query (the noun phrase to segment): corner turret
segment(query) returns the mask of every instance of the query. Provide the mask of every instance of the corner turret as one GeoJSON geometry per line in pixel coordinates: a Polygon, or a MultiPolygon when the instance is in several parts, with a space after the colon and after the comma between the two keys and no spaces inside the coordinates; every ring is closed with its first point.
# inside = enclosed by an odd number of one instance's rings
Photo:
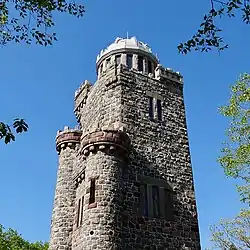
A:
{"type": "Polygon", "coordinates": [[[72,129],[65,127],[63,131],[58,131],[56,138],[56,148],[58,152],[59,156],[59,163],[57,175],[57,179],[54,202],[53,210],[52,214],[51,233],[51,239],[49,245],[49,250],[66,250],[71,249],[72,241],[73,219],[74,212],[74,208],[75,190],[73,180],[73,163],[75,159],[76,155],[76,146],[80,144],[81,132],[78,128],[72,129]]]}
{"type": "Polygon", "coordinates": [[[56,140],[56,149],[59,155],[62,149],[64,149],[68,147],[74,149],[75,149],[76,145],[80,143],[80,139],[82,134],[82,131],[77,128],[73,129],[70,129],[70,128],[66,126],[63,131],[59,130],[57,133],[56,140]]]}

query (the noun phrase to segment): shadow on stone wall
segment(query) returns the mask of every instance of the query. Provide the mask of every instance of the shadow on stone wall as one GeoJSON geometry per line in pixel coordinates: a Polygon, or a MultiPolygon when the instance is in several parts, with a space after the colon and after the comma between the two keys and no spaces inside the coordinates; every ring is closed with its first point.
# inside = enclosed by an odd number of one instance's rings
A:
{"type": "MultiPolygon", "coordinates": [[[[127,166],[123,170],[123,180],[122,197],[121,201],[123,205],[122,222],[122,235],[123,249],[155,249],[159,250],[168,249],[168,250],[175,249],[200,249],[199,238],[195,200],[185,196],[185,190],[191,191],[187,183],[171,183],[167,175],[164,171],[160,172],[159,169],[163,169],[156,162],[153,157],[149,158],[150,156],[142,153],[138,150],[134,148],[131,148],[129,161],[127,166]],[[139,177],[143,174],[166,182],[172,187],[173,207],[171,220],[167,220],[162,217],[160,218],[145,217],[140,214],[140,188],[139,177]]],[[[161,165],[165,164],[163,161],[161,165]]]]}

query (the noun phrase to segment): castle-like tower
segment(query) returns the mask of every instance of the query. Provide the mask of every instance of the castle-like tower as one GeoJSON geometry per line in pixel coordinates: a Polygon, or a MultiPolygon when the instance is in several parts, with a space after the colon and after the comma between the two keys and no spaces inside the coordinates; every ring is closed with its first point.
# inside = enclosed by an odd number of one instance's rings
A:
{"type": "Polygon", "coordinates": [[[180,249],[200,249],[200,244],[196,205],[185,114],[185,110],[183,98],[183,78],[179,73],[159,65],[159,61],[148,46],[132,37],[125,39],[118,38],[97,57],[96,67],[98,76],[97,82],[93,86],[86,80],[75,93],[75,113],[79,125],[79,129],[70,129],[66,127],[63,131],[59,131],[56,138],[56,146],[59,156],[59,163],[51,228],[50,250],[65,250],[120,249],[124,250],[137,249],[173,250],[180,249]]]}

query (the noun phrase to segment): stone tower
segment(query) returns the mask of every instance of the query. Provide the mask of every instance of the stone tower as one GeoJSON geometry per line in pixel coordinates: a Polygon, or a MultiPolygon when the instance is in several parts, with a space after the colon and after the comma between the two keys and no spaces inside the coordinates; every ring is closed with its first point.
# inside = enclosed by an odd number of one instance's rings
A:
{"type": "Polygon", "coordinates": [[[93,86],[86,80],[75,93],[75,114],[79,125],[79,129],[70,129],[66,127],[63,131],[59,131],[56,138],[56,146],[59,156],[59,164],[51,228],[50,250],[63,250],[122,249],[126,250],[155,249],[159,250],[200,249],[200,243],[195,196],[185,115],[185,110],[183,98],[183,78],[179,73],[160,65],[156,57],[148,46],[132,37],[125,39],[118,38],[97,57],[96,67],[98,76],[96,82],[93,86]]]}

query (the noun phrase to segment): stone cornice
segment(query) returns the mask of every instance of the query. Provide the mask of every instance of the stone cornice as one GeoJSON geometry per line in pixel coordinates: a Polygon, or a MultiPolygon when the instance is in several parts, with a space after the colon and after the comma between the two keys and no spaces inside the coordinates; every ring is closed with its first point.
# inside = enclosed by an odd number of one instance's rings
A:
{"type": "Polygon", "coordinates": [[[97,131],[89,133],[82,137],[81,146],[81,153],[85,155],[86,156],[88,156],[90,152],[94,152],[98,150],[104,151],[108,150],[110,153],[119,151],[124,153],[124,155],[127,155],[129,149],[130,141],[128,135],[124,132],[116,130],[106,130],[102,131],[97,131]]]}
{"type": "Polygon", "coordinates": [[[73,148],[75,148],[76,144],[79,144],[80,142],[80,140],[82,133],[83,132],[77,129],[69,129],[68,127],[64,127],[66,128],[62,131],[58,131],[56,138],[56,150],[57,150],[59,154],[63,148],[64,149],[68,147],[73,148]]]}

